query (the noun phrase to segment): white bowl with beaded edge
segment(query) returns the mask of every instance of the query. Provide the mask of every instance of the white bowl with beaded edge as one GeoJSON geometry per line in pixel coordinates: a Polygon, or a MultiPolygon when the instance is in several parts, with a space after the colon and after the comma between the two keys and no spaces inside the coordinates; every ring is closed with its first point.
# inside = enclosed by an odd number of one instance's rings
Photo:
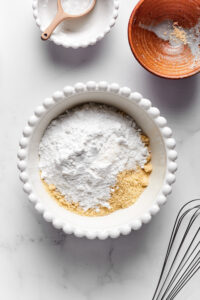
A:
{"type": "MultiPolygon", "coordinates": [[[[67,48],[73,48],[75,49],[80,47],[84,48],[94,44],[104,38],[104,37],[111,29],[115,24],[116,20],[118,16],[119,4],[119,0],[97,0],[95,7],[92,12],[85,16],[77,19],[66,20],[59,25],[53,33],[49,39],[58,45],[61,45],[67,48]]],[[[39,27],[42,33],[46,29],[51,22],[55,16],[57,9],[57,0],[33,0],[33,15],[36,21],[37,26],[39,27]]]]}
{"type": "Polygon", "coordinates": [[[73,87],[68,85],[61,91],[55,92],[53,96],[45,99],[42,105],[37,107],[33,115],[29,118],[28,123],[24,129],[22,137],[20,141],[20,148],[18,152],[18,167],[20,171],[20,178],[23,183],[23,189],[28,195],[29,200],[34,204],[36,210],[41,213],[47,222],[51,222],[55,228],[61,229],[68,234],[74,234],[79,237],[106,239],[108,237],[116,238],[121,234],[127,234],[134,230],[140,229],[143,223],[148,223],[155,214],[160,210],[160,206],[166,202],[167,196],[171,193],[172,185],[175,181],[176,164],[177,154],[175,150],[175,141],[172,137],[172,131],[167,125],[166,119],[160,116],[159,110],[151,105],[150,101],[144,98],[137,92],[132,93],[130,89],[126,87],[120,88],[118,84],[109,84],[106,82],[95,82],[91,81],[85,84],[79,82],[73,87]],[[101,103],[113,106],[129,114],[149,137],[152,154],[153,171],[150,177],[149,185],[138,199],[137,202],[128,208],[119,210],[106,216],[100,217],[89,217],[81,216],[69,211],[58,205],[56,201],[49,195],[41,181],[38,166],[39,162],[38,147],[45,130],[50,122],[59,115],[68,109],[87,102],[92,102],[101,103]]]}

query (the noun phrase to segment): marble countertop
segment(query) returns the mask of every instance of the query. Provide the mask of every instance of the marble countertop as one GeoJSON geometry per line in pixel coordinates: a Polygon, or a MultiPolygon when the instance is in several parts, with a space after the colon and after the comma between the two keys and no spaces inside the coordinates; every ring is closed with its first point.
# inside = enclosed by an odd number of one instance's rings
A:
{"type": "MultiPolygon", "coordinates": [[[[1,33],[0,62],[0,89],[1,93],[0,110],[0,189],[1,193],[0,210],[0,298],[6,300],[46,300],[62,299],[92,300],[127,299],[150,300],[156,285],[176,214],[183,203],[200,195],[199,175],[200,163],[199,155],[200,151],[200,80],[198,75],[181,81],[171,81],[155,77],[142,68],[133,57],[128,45],[127,34],[127,25],[130,14],[137,0],[121,0],[120,14],[115,27],[105,39],[94,46],[86,49],[72,50],[56,46],[52,43],[45,43],[40,40],[39,31],[32,16],[31,1],[12,1],[1,1],[0,8],[3,14],[0,19],[1,33]],[[123,86],[128,86],[133,90],[140,92],[161,110],[162,115],[166,117],[177,141],[177,149],[179,153],[177,180],[168,202],[151,222],[139,231],[115,240],[93,241],[67,236],[44,221],[35,211],[22,190],[16,167],[16,154],[21,133],[27,119],[44,98],[68,84],[89,80],[116,82],[123,86]]],[[[198,275],[177,298],[183,300],[198,300],[200,294],[198,285],[199,275],[198,275]]]]}

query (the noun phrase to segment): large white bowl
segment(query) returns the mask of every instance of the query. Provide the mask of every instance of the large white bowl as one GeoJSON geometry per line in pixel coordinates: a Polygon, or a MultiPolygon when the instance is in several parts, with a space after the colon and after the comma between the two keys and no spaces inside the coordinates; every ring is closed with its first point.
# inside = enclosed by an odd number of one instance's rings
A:
{"type": "Polygon", "coordinates": [[[151,102],[143,97],[138,93],[132,93],[129,88],[125,87],[121,88],[116,84],[109,85],[105,82],[96,83],[94,82],[88,82],[87,84],[77,83],[74,87],[66,86],[63,91],[55,92],[52,98],[46,98],[41,106],[37,107],[34,113],[30,118],[23,132],[23,136],[20,142],[20,149],[18,153],[19,160],[18,165],[20,172],[20,178],[24,185],[24,190],[28,195],[30,201],[33,202],[37,211],[42,214],[45,220],[53,223],[54,227],[58,228],[62,228],[65,233],[73,233],[78,237],[86,236],[91,239],[96,237],[104,239],[110,236],[114,238],[122,234],[128,234],[132,229],[137,230],[142,226],[142,223],[148,223],[155,214],[159,211],[159,207],[166,202],[166,197],[171,191],[171,186],[175,180],[175,172],[177,168],[176,160],[177,154],[175,150],[175,141],[172,137],[172,132],[170,128],[166,126],[167,123],[165,118],[161,117],[158,109],[151,106],[151,102]],[[127,113],[134,118],[137,123],[149,137],[152,154],[153,171],[150,177],[150,182],[148,186],[135,204],[128,208],[117,211],[107,216],[101,217],[87,217],[77,215],[59,206],[46,191],[41,181],[38,166],[38,147],[42,136],[46,128],[51,121],[66,110],[72,107],[87,102],[94,102],[112,105],[127,113]]]}
{"type": "MultiPolygon", "coordinates": [[[[85,16],[78,19],[67,20],[61,23],[53,33],[50,38],[55,44],[63,46],[67,48],[71,47],[73,48],[86,47],[90,45],[94,45],[98,41],[102,39],[111,29],[114,25],[118,15],[119,4],[118,0],[97,0],[95,7],[92,12],[85,16]]],[[[57,0],[33,0],[33,13],[36,23],[42,32],[46,29],[56,15],[57,7],[57,0]]]]}

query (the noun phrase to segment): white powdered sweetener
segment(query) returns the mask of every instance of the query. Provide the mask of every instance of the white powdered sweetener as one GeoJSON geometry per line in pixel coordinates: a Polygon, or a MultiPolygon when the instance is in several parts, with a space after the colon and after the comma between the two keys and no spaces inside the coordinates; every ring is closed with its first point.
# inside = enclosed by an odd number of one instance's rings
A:
{"type": "Polygon", "coordinates": [[[83,13],[90,8],[93,2],[92,0],[63,0],[61,1],[63,9],[66,13],[68,13],[74,15],[78,15],[83,13]]]}
{"type": "Polygon", "coordinates": [[[121,171],[128,170],[135,170],[139,166],[143,168],[146,162],[149,154],[148,149],[143,143],[140,136],[141,132],[137,127],[133,119],[129,116],[119,111],[113,107],[92,103],[88,103],[74,108],[61,115],[50,123],[45,132],[40,143],[39,150],[39,168],[41,172],[42,179],[48,184],[53,184],[66,199],[69,202],[79,203],[79,206],[86,211],[91,208],[98,210],[99,206],[105,207],[109,207],[109,201],[111,189],[116,183],[117,176],[121,171]]]}

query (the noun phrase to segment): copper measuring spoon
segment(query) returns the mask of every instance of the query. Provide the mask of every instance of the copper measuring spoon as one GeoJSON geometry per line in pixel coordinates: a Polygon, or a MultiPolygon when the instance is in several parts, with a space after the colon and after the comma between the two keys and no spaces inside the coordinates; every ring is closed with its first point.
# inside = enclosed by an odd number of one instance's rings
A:
{"type": "Polygon", "coordinates": [[[75,15],[70,14],[64,11],[63,6],[62,8],[61,0],[57,0],[57,13],[55,17],[51,23],[42,34],[41,37],[42,40],[48,40],[55,29],[60,23],[67,19],[72,19],[81,17],[86,15],[92,11],[96,3],[96,0],[92,0],[91,4],[83,13],[75,15]]]}

